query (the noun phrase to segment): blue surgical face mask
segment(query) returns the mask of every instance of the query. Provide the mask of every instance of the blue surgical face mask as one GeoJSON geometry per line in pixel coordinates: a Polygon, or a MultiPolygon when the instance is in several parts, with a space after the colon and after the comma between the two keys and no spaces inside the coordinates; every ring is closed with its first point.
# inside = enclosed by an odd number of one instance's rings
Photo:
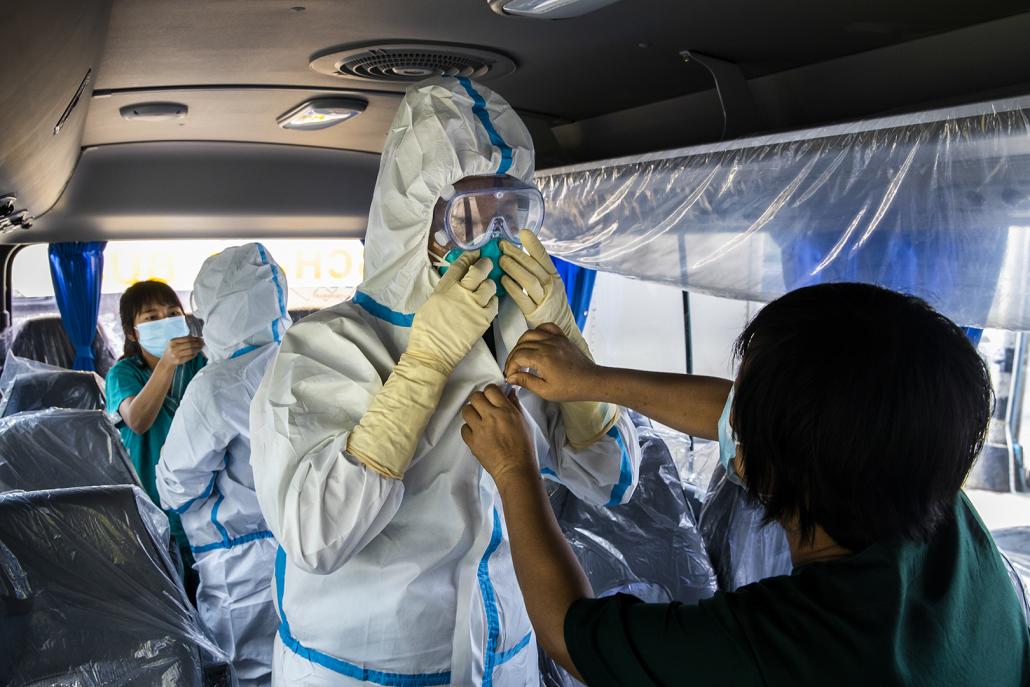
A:
{"type": "Polygon", "coordinates": [[[720,462],[725,469],[729,481],[744,486],[734,464],[737,451],[737,443],[736,436],[729,423],[729,419],[734,399],[734,388],[731,389],[718,423],[718,433],[720,449],[720,462]]]}
{"type": "MultiPolygon", "coordinates": [[[[495,239],[491,241],[479,249],[481,258],[488,258],[493,262],[493,267],[487,278],[496,284],[498,297],[505,296],[505,291],[501,283],[501,279],[504,273],[499,264],[500,259],[503,254],[500,245],[500,241],[495,239]]],[[[446,262],[452,264],[466,251],[456,248],[448,252],[444,258],[446,262]]],[[[441,274],[445,274],[448,268],[442,266],[439,268],[441,274]]]]}
{"type": "Polygon", "coordinates": [[[176,316],[159,320],[144,322],[136,325],[139,345],[147,352],[159,358],[163,355],[169,343],[173,339],[189,335],[189,329],[184,316],[176,316]]]}

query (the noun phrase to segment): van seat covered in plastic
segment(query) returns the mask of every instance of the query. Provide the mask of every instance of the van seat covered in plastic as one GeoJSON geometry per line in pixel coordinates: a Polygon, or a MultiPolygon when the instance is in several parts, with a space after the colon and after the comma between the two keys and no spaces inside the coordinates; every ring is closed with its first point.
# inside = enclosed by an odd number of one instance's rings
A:
{"type": "Polygon", "coordinates": [[[303,308],[301,309],[292,309],[288,311],[288,313],[293,323],[296,323],[308,316],[319,311],[319,308],[303,308]]]}
{"type": "Polygon", "coordinates": [[[2,416],[6,417],[22,412],[59,408],[99,410],[104,409],[104,397],[98,382],[98,377],[93,373],[61,370],[30,372],[18,375],[5,396],[2,416]]]}
{"type": "Polygon", "coordinates": [[[629,503],[614,508],[590,505],[578,499],[563,487],[551,494],[551,503],[563,532],[581,563],[595,593],[600,595],[619,591],[634,594],[648,602],[678,602],[691,603],[712,596],[716,590],[716,578],[682,486],[677,468],[667,447],[659,436],[642,427],[639,431],[642,458],[637,489],[629,503]]]}
{"type": "MultiPolygon", "coordinates": [[[[683,602],[693,604],[716,593],[716,579],[671,452],[660,435],[646,427],[638,427],[641,451],[641,462],[638,485],[630,502],[616,507],[596,506],[583,502],[561,485],[550,490],[550,502],[562,530],[597,596],[627,593],[651,603],[683,602]]],[[[545,687],[577,687],[581,685],[541,650],[541,678],[545,687]]]]}
{"type": "Polygon", "coordinates": [[[176,580],[167,553],[168,527],[164,516],[137,487],[114,486],[0,494],[0,627],[6,628],[0,661],[0,684],[126,687],[173,685],[188,687],[235,682],[225,667],[225,657],[199,627],[181,585],[176,580]]]}
{"type": "MultiPolygon", "coordinates": [[[[68,369],[72,367],[75,357],[75,350],[69,339],[59,316],[42,316],[27,320],[18,327],[11,343],[11,352],[17,356],[68,369]]],[[[97,333],[92,346],[96,370],[101,376],[105,376],[116,360],[110,343],[102,327],[98,326],[97,333]]]]}
{"type": "Polygon", "coordinates": [[[117,432],[106,415],[98,410],[51,409],[24,413],[0,419],[0,492],[14,490],[30,491],[88,486],[139,484],[129,458],[117,432]]]}
{"type": "Polygon", "coordinates": [[[1023,605],[1025,615],[1030,623],[1030,565],[1030,527],[1024,526],[993,530],[991,534],[1006,564],[1018,597],[1023,605]]]}
{"type": "Polygon", "coordinates": [[[748,502],[745,489],[725,478],[725,468],[719,466],[714,473],[699,521],[699,527],[718,578],[719,590],[732,591],[758,580],[791,573],[793,567],[785,531],[777,524],[762,525],[765,510],[748,502]]]}

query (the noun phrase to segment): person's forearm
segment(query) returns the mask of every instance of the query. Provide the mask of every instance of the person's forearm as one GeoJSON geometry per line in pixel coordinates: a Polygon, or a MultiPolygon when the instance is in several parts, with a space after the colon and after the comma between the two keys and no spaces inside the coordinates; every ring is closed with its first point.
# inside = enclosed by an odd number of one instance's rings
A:
{"type": "Polygon", "coordinates": [[[718,440],[718,422],[733,382],[729,380],[705,376],[650,372],[625,369],[601,367],[592,385],[596,392],[597,399],[630,408],[669,427],[693,436],[714,440],[718,440]]]}
{"type": "Polygon", "coordinates": [[[419,441],[437,408],[451,370],[427,362],[407,351],[401,357],[386,382],[349,436],[347,450],[356,459],[385,477],[401,479],[409,466],[419,441]]]}
{"type": "Polygon", "coordinates": [[[133,398],[125,402],[119,410],[126,425],[137,434],[141,435],[145,433],[151,428],[159,413],[170,388],[176,367],[159,363],[155,368],[141,391],[133,398]]]}
{"type": "Polygon", "coordinates": [[[564,621],[570,607],[576,600],[593,597],[589,583],[556,522],[539,475],[528,471],[501,480],[498,485],[501,494],[515,571],[538,642],[548,654],[580,680],[566,646],[564,636],[564,621]]]}

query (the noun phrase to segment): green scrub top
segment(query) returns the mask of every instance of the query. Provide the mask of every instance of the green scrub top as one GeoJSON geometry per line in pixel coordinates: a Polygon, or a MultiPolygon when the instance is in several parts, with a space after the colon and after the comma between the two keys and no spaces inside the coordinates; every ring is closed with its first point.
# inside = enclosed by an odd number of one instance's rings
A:
{"type": "MultiPolygon", "coordinates": [[[[161,450],[166,439],[176,411],[188,385],[193,378],[205,365],[208,360],[199,353],[194,359],[177,367],[169,391],[159,412],[149,430],[140,436],[123,422],[117,423],[121,438],[145,490],[155,504],[161,505],[156,483],[156,470],[161,450]]],[[[106,378],[106,388],[107,408],[109,413],[117,413],[123,401],[139,394],[153,373],[140,356],[120,359],[109,371],[106,378]]],[[[188,544],[178,515],[166,510],[169,517],[171,528],[185,554],[188,554],[188,544]]]]}
{"type": "Polygon", "coordinates": [[[1030,636],[1023,611],[993,540],[964,494],[959,494],[952,513],[927,543],[877,544],[846,558],[799,567],[790,575],[767,579],[692,605],[644,603],[627,595],[575,602],[566,616],[564,634],[571,658],[589,686],[715,685],[782,687],[801,685],[1013,686],[1030,684],[1030,636]]]}

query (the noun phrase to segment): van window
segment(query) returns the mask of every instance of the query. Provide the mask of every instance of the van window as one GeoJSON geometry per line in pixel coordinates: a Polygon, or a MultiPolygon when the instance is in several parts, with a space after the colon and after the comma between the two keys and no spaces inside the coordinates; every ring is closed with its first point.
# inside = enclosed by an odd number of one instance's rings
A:
{"type": "Polygon", "coordinates": [[[597,273],[584,335],[597,362],[606,366],[682,373],[686,373],[688,355],[684,308],[683,292],[673,287],[645,282],[610,273],[597,273]]]}
{"type": "Polygon", "coordinates": [[[638,280],[615,274],[598,272],[585,331],[585,336],[598,363],[609,366],[677,373],[689,373],[730,378],[735,377],[736,365],[731,352],[732,345],[747,323],[762,307],[761,303],[734,300],[695,293],[687,295],[677,288],[638,280]]]}
{"type": "MultiPolygon", "coordinates": [[[[189,311],[194,278],[206,258],[228,247],[248,243],[248,239],[228,240],[175,240],[111,242],[106,246],[99,321],[116,352],[120,352],[123,342],[117,306],[121,295],[135,281],[157,279],[170,284],[179,295],[185,307],[189,311]]],[[[350,298],[363,276],[363,246],[359,240],[309,239],[274,239],[261,241],[286,273],[288,285],[287,308],[293,311],[317,310],[350,298]]],[[[12,321],[15,328],[30,317],[59,316],[50,275],[46,243],[24,247],[15,255],[12,268],[12,321]]]]}
{"type": "Polygon", "coordinates": [[[54,297],[54,291],[50,276],[46,244],[35,244],[23,248],[16,253],[12,265],[12,319],[14,324],[38,315],[57,315],[58,311],[54,297]]]}

